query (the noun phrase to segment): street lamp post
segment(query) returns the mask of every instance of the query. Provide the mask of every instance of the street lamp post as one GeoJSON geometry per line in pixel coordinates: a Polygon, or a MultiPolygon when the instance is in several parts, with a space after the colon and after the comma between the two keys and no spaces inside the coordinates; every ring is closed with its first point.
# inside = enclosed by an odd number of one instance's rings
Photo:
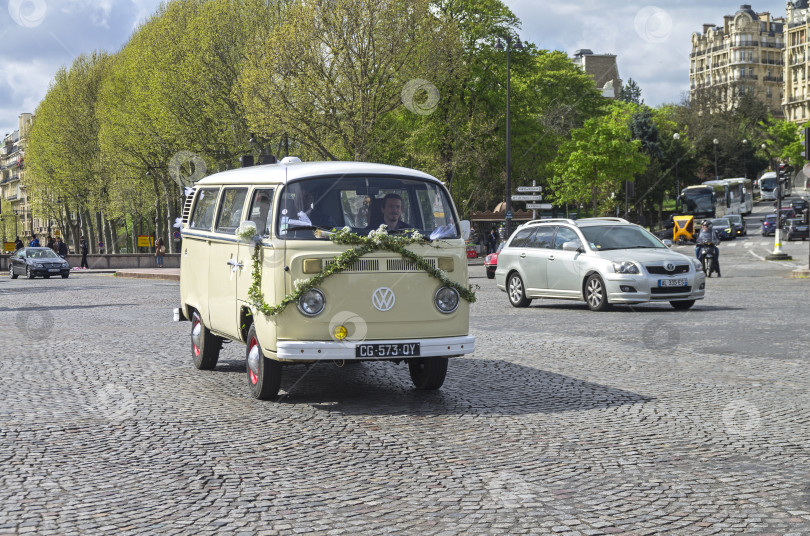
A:
{"type": "MultiPolygon", "coordinates": [[[[512,217],[511,204],[511,142],[510,138],[511,130],[510,105],[510,72],[511,68],[510,59],[510,53],[512,48],[519,50],[523,48],[521,41],[517,38],[513,48],[512,43],[512,36],[508,34],[504,37],[506,44],[507,72],[506,97],[506,183],[505,188],[506,192],[505,199],[506,206],[505,223],[505,238],[509,237],[511,230],[511,221],[512,217]]],[[[504,48],[499,37],[494,47],[501,52],[504,48]]]]}
{"type": "Polygon", "coordinates": [[[680,138],[679,133],[675,132],[673,136],[675,151],[675,160],[674,167],[675,183],[676,187],[674,196],[676,203],[680,194],[680,188],[678,174],[678,162],[679,158],[678,151],[678,142],[680,138]]]}
{"type": "Polygon", "coordinates": [[[719,180],[718,168],[717,159],[717,147],[720,141],[716,138],[713,139],[714,151],[714,160],[715,176],[715,180],[719,180]]]}
{"type": "Polygon", "coordinates": [[[742,142],[743,148],[744,171],[744,178],[747,179],[747,161],[746,152],[748,144],[748,140],[743,138],[742,142]]]}

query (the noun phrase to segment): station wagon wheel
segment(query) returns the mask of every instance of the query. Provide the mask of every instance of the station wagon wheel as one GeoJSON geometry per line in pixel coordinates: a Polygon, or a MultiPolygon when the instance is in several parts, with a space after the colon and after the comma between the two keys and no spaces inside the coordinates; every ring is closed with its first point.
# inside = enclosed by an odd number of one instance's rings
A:
{"type": "Polygon", "coordinates": [[[282,370],[281,362],[264,357],[263,353],[256,334],[255,324],[251,324],[247,337],[246,362],[248,382],[253,397],[260,400],[266,400],[277,396],[280,387],[282,370]]]}
{"type": "Polygon", "coordinates": [[[9,270],[10,278],[13,279],[17,279],[18,277],[18,275],[14,273],[14,269],[13,265],[10,265],[9,270]]]}
{"type": "Polygon", "coordinates": [[[32,279],[36,278],[35,277],[35,274],[31,271],[30,266],[26,266],[26,274],[27,278],[32,279]]]}
{"type": "Polygon", "coordinates": [[[585,296],[587,304],[590,310],[595,311],[604,311],[609,309],[609,302],[608,304],[606,289],[602,279],[598,274],[593,274],[586,280],[585,289],[585,296]]]}
{"type": "Polygon", "coordinates": [[[191,345],[193,361],[196,368],[200,370],[212,370],[216,367],[222,343],[222,338],[213,335],[207,327],[203,323],[200,314],[195,310],[192,315],[191,345]]]}
{"type": "Polygon", "coordinates": [[[413,383],[416,388],[422,390],[434,390],[438,389],[443,385],[446,375],[448,364],[448,358],[442,357],[425,357],[408,360],[409,371],[413,383]]]}
{"type": "Polygon", "coordinates": [[[517,272],[510,274],[507,285],[507,293],[511,304],[515,307],[526,307],[530,304],[532,300],[526,296],[524,284],[519,274],[517,272]]]}

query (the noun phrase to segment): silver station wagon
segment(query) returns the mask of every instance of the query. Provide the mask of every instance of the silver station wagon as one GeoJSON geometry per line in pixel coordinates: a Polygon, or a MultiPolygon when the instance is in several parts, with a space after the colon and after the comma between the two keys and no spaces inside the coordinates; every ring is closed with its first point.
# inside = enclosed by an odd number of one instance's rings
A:
{"type": "Polygon", "coordinates": [[[534,298],[585,300],[591,310],[604,311],[614,304],[632,304],[667,301],[676,309],[688,309],[705,294],[705,275],[698,260],[668,249],[670,244],[663,242],[645,229],[620,218],[587,218],[579,220],[559,219],[534,220],[518,227],[500,253],[495,277],[498,287],[507,293],[510,303],[515,307],[527,307],[534,298]]]}

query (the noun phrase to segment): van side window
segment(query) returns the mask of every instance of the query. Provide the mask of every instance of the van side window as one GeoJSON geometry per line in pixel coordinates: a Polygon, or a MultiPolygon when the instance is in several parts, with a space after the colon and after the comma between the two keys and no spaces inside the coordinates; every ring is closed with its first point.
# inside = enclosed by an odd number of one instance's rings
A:
{"type": "Polygon", "coordinates": [[[256,189],[253,194],[248,219],[254,222],[260,235],[265,236],[269,236],[271,223],[271,212],[273,195],[274,191],[271,189],[256,189]]]}
{"type": "Polygon", "coordinates": [[[222,232],[231,233],[235,232],[242,220],[245,219],[242,212],[247,194],[247,188],[225,188],[220,205],[219,214],[216,227],[216,232],[222,232]]]}
{"type": "Polygon", "coordinates": [[[215,206],[219,191],[219,188],[203,188],[198,191],[194,209],[191,217],[189,226],[191,229],[210,230],[212,226],[215,206]]]}

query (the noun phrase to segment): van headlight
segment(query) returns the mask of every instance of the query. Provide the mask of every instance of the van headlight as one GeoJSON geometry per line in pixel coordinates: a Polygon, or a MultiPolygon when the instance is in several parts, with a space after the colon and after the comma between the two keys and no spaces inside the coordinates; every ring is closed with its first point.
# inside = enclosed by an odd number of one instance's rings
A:
{"type": "Polygon", "coordinates": [[[323,311],[325,304],[325,299],[323,293],[317,289],[313,289],[308,291],[299,298],[298,303],[298,308],[304,315],[311,316],[315,316],[319,314],[323,311]]]}
{"type": "Polygon", "coordinates": [[[449,314],[455,311],[459,304],[459,294],[455,289],[448,287],[441,287],[436,291],[434,298],[435,305],[441,312],[449,314]]]}
{"type": "Polygon", "coordinates": [[[640,272],[639,268],[635,263],[628,261],[622,262],[613,262],[612,264],[615,272],[623,274],[639,274],[640,272]]]}

